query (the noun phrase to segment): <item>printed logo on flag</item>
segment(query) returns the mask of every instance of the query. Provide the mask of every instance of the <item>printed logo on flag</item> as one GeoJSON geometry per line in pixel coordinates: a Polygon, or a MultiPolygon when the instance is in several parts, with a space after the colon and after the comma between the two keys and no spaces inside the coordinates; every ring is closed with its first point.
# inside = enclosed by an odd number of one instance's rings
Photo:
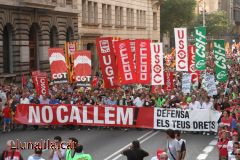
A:
{"type": "Polygon", "coordinates": [[[67,83],[68,78],[67,73],[68,73],[67,70],[66,60],[64,56],[64,50],[61,48],[49,48],[48,51],[50,66],[52,78],[55,84],[56,83],[67,83]]]}
{"type": "Polygon", "coordinates": [[[176,71],[188,71],[188,57],[187,52],[188,54],[187,41],[187,29],[185,28],[174,28],[175,38],[176,54],[176,71]]]}
{"type": "Polygon", "coordinates": [[[117,57],[117,62],[119,70],[119,80],[120,84],[128,84],[135,83],[135,75],[134,68],[133,59],[130,46],[130,41],[128,40],[121,40],[123,41],[118,41],[114,43],[117,57]]]}
{"type": "Polygon", "coordinates": [[[103,77],[104,85],[105,88],[116,88],[117,86],[117,68],[116,64],[115,55],[113,48],[112,41],[113,41],[112,37],[104,37],[96,39],[98,57],[100,66],[101,68],[103,77]]]}
{"type": "Polygon", "coordinates": [[[110,52],[110,50],[109,41],[107,40],[100,40],[99,43],[100,41],[100,45],[101,53],[106,53],[110,52]]]}
{"type": "Polygon", "coordinates": [[[196,70],[202,70],[206,69],[206,27],[196,27],[195,30],[195,38],[196,44],[195,42],[196,50],[196,56],[195,58],[196,62],[195,67],[196,65],[196,70]]]}
{"type": "Polygon", "coordinates": [[[91,52],[89,51],[78,51],[74,53],[74,76],[78,86],[90,86],[91,72],[91,52]]]}
{"type": "Polygon", "coordinates": [[[137,83],[142,84],[150,84],[151,80],[151,57],[150,44],[150,40],[135,40],[136,52],[136,71],[137,83]]]}
{"type": "Polygon", "coordinates": [[[162,85],[164,84],[164,80],[163,63],[163,50],[162,43],[153,43],[149,44],[151,45],[151,60],[152,80],[151,84],[154,85],[162,85]]]}
{"type": "Polygon", "coordinates": [[[214,52],[215,62],[214,60],[215,65],[216,77],[219,82],[226,82],[228,78],[228,74],[226,62],[226,55],[224,45],[224,40],[214,40],[214,52]]]}

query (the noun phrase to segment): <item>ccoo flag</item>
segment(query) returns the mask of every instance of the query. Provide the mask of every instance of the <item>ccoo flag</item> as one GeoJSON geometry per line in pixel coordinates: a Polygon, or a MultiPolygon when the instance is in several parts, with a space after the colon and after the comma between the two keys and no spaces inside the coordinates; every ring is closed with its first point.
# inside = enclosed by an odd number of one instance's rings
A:
{"type": "Polygon", "coordinates": [[[214,53],[215,61],[214,59],[215,67],[216,79],[220,82],[226,82],[228,78],[228,75],[226,61],[226,56],[224,44],[224,40],[214,40],[214,53]]]}
{"type": "Polygon", "coordinates": [[[195,59],[196,63],[195,64],[196,70],[205,70],[206,68],[206,27],[196,27],[195,30],[195,38],[196,44],[195,42],[196,50],[196,55],[195,59]]]}

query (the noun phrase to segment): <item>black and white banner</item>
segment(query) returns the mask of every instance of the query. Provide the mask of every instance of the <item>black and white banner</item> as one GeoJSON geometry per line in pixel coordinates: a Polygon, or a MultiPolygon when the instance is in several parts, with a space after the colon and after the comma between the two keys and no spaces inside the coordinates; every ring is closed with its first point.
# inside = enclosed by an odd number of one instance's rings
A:
{"type": "Polygon", "coordinates": [[[185,131],[212,131],[217,132],[218,127],[218,123],[217,122],[221,116],[221,112],[210,110],[205,109],[191,110],[171,109],[154,108],[154,129],[169,129],[185,131]]]}

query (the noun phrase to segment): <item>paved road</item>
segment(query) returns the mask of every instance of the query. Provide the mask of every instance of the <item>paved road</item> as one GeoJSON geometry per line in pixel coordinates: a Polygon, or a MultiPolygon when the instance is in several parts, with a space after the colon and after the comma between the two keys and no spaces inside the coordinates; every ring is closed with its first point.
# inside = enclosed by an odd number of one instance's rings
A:
{"type": "MultiPolygon", "coordinates": [[[[165,133],[161,131],[145,130],[130,130],[126,131],[122,130],[117,130],[103,129],[99,130],[95,129],[91,130],[84,129],[78,130],[69,130],[65,129],[49,130],[45,130],[41,129],[36,131],[30,129],[26,131],[15,131],[10,133],[4,134],[0,133],[0,152],[4,149],[5,144],[8,139],[12,139],[16,140],[17,138],[23,141],[37,141],[41,139],[53,139],[54,136],[59,135],[65,140],[69,137],[76,137],[80,143],[84,145],[84,152],[93,154],[94,160],[125,160],[126,158],[120,155],[119,156],[119,151],[128,145],[132,140],[139,139],[141,143],[142,148],[149,152],[150,156],[145,160],[149,160],[153,156],[155,156],[158,147],[164,148],[166,143],[166,137],[165,133]]],[[[216,140],[215,136],[205,136],[198,134],[186,133],[182,135],[187,142],[187,160],[205,159],[208,160],[217,160],[217,151],[215,147],[214,147],[216,140]],[[209,143],[211,144],[209,147],[209,143]]],[[[33,152],[30,150],[26,150],[22,152],[24,157],[25,158],[33,152]]],[[[47,157],[48,152],[47,149],[44,153],[44,157],[47,157]]]]}

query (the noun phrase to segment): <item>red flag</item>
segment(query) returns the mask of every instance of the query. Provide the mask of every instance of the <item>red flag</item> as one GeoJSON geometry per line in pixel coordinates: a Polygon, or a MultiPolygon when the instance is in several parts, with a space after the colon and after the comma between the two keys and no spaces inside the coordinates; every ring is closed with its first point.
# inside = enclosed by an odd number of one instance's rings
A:
{"type": "Polygon", "coordinates": [[[165,83],[164,81],[164,87],[163,85],[164,90],[172,90],[174,88],[173,79],[173,72],[164,72],[164,79],[165,83]]]}
{"type": "Polygon", "coordinates": [[[74,60],[73,75],[75,80],[79,85],[84,86],[90,86],[91,70],[91,52],[89,51],[78,51],[74,53],[74,60]]]}
{"type": "Polygon", "coordinates": [[[49,94],[48,78],[49,77],[44,76],[38,76],[36,77],[37,85],[35,86],[38,97],[40,95],[48,96],[49,94]]]}
{"type": "Polygon", "coordinates": [[[195,65],[195,51],[196,49],[194,45],[189,45],[188,48],[188,57],[189,55],[188,62],[189,65],[188,66],[188,71],[192,76],[192,83],[194,83],[199,82],[200,78],[200,71],[198,70],[196,70],[195,65]]]}
{"type": "Polygon", "coordinates": [[[22,74],[22,89],[25,85],[26,87],[27,82],[23,73],[22,74]]]}
{"type": "Polygon", "coordinates": [[[64,54],[64,50],[61,48],[49,48],[48,51],[50,66],[52,78],[53,79],[55,83],[66,83],[68,81],[68,77],[67,75],[68,71],[66,61],[64,54]]]}
{"type": "Polygon", "coordinates": [[[112,42],[112,37],[102,37],[104,38],[100,38],[96,39],[96,44],[98,53],[98,57],[100,65],[102,72],[105,88],[116,88],[117,86],[117,70],[115,58],[112,42]]]}
{"type": "Polygon", "coordinates": [[[131,52],[130,41],[128,40],[121,40],[123,41],[119,41],[115,42],[115,47],[117,58],[118,69],[119,80],[120,84],[128,84],[135,83],[136,77],[134,70],[134,66],[132,53],[131,52]]]}
{"type": "Polygon", "coordinates": [[[136,54],[136,75],[137,83],[144,84],[150,84],[151,80],[151,57],[150,44],[150,40],[135,40],[136,54]]]}

